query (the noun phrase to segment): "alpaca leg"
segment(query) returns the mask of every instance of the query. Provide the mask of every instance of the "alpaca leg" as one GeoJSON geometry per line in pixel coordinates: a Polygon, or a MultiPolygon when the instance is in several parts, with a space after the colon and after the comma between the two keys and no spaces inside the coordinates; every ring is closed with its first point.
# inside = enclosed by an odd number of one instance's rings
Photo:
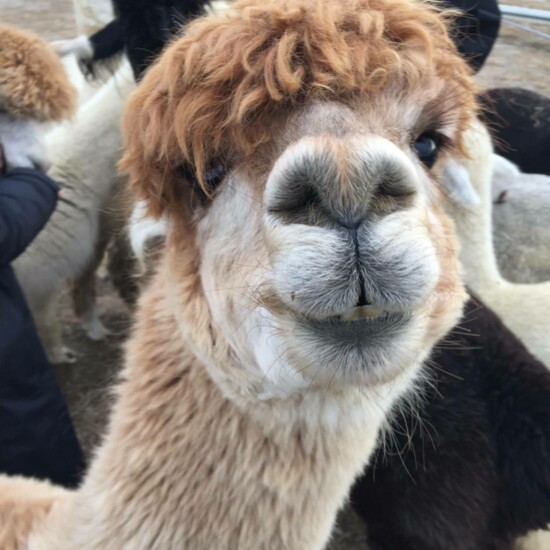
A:
{"type": "Polygon", "coordinates": [[[96,273],[105,255],[106,248],[110,238],[110,231],[106,219],[106,214],[100,214],[100,225],[98,238],[93,256],[83,273],[76,279],[73,282],[71,293],[74,311],[87,335],[91,340],[98,341],[103,339],[109,334],[109,330],[102,323],[97,313],[96,306],[96,273]]]}
{"type": "Polygon", "coordinates": [[[48,482],[15,477],[0,476],[0,547],[4,550],[22,550],[28,548],[27,539],[31,534],[50,514],[54,508],[58,507],[71,498],[71,493],[64,489],[52,485],[48,482]]]}
{"type": "Polygon", "coordinates": [[[57,287],[52,293],[42,300],[40,307],[31,307],[36,327],[42,344],[50,362],[54,364],[65,363],[75,363],[77,359],[77,354],[71,349],[63,345],[62,336],[62,327],[58,316],[60,291],[57,287]]]}
{"type": "Polygon", "coordinates": [[[122,231],[113,239],[108,251],[108,258],[107,267],[109,276],[123,301],[131,308],[135,306],[140,290],[137,278],[137,274],[138,268],[136,259],[131,249],[129,241],[126,232],[122,231]]]}

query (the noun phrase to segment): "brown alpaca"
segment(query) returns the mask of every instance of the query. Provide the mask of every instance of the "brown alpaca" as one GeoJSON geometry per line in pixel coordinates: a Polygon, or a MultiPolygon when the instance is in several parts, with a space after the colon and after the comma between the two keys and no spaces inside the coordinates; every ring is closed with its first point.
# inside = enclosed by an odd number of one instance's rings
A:
{"type": "Polygon", "coordinates": [[[427,4],[411,0],[243,0],[221,15],[194,21],[154,66],[131,99],[125,116],[126,151],[122,165],[139,197],[147,201],[151,213],[167,217],[168,239],[159,268],[140,303],[110,428],[81,488],[62,497],[53,491],[47,515],[32,490],[9,492],[20,481],[0,477],[0,515],[11,514],[1,548],[37,550],[187,549],[192,550],[321,550],[329,538],[335,517],[355,477],[365,465],[392,406],[413,390],[432,346],[458,321],[465,297],[458,266],[454,229],[443,208],[444,197],[430,168],[438,151],[461,149],[462,133],[475,115],[473,88],[466,68],[449,40],[443,19],[427,4]]]}
{"type": "Polygon", "coordinates": [[[32,119],[43,122],[61,120],[71,115],[76,107],[76,92],[70,84],[57,55],[46,41],[31,33],[5,25],[0,25],[0,109],[19,117],[32,119]]]}
{"type": "Polygon", "coordinates": [[[71,116],[76,108],[76,91],[69,82],[59,58],[47,42],[34,34],[9,26],[0,24],[0,144],[3,148],[8,167],[31,167],[36,166],[44,169],[48,167],[49,161],[43,141],[43,131],[42,124],[62,120],[71,116]]]}

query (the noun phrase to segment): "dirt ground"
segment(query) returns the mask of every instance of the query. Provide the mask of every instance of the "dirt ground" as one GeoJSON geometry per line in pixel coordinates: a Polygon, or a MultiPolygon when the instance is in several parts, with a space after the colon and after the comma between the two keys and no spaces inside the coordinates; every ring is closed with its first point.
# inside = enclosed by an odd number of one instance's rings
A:
{"type": "MultiPolygon", "coordinates": [[[[128,334],[132,315],[116,294],[108,281],[98,280],[99,295],[98,306],[103,320],[112,333],[104,342],[93,342],[87,339],[72,314],[68,298],[64,298],[61,314],[63,320],[66,343],[78,353],[79,359],[76,365],[59,365],[54,368],[66,396],[84,449],[87,457],[98,442],[104,430],[111,400],[109,392],[121,364],[123,342],[128,334]]],[[[479,82],[486,86],[519,86],[550,95],[550,40],[534,35],[503,22],[499,39],[486,65],[478,76],[479,82]]],[[[0,0],[0,22],[7,22],[31,29],[50,39],[70,38],[76,34],[71,0],[0,0]]],[[[341,515],[330,550],[366,550],[364,530],[351,512],[345,511],[341,515]]],[[[512,0],[509,4],[550,10],[550,0],[512,0]]],[[[550,25],[521,22],[526,25],[550,34],[550,25]]]]}

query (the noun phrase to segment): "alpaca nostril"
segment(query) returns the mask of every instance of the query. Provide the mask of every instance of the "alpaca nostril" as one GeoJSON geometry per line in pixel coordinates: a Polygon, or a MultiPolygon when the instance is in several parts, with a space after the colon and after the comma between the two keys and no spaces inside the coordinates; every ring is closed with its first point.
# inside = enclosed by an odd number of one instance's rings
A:
{"type": "Polygon", "coordinates": [[[270,199],[268,209],[269,213],[286,213],[293,212],[304,209],[313,204],[319,202],[319,197],[317,192],[310,184],[298,182],[298,184],[292,185],[291,184],[280,186],[278,190],[270,199]]]}

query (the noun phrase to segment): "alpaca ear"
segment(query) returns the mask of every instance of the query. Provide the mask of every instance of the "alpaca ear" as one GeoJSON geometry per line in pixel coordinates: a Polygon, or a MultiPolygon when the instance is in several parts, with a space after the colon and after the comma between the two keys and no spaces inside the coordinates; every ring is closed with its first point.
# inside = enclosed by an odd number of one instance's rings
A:
{"type": "Polygon", "coordinates": [[[440,183],[445,193],[451,202],[458,206],[466,208],[476,206],[480,204],[480,198],[472,184],[469,172],[465,166],[452,158],[448,158],[445,162],[441,170],[440,183]]]}

